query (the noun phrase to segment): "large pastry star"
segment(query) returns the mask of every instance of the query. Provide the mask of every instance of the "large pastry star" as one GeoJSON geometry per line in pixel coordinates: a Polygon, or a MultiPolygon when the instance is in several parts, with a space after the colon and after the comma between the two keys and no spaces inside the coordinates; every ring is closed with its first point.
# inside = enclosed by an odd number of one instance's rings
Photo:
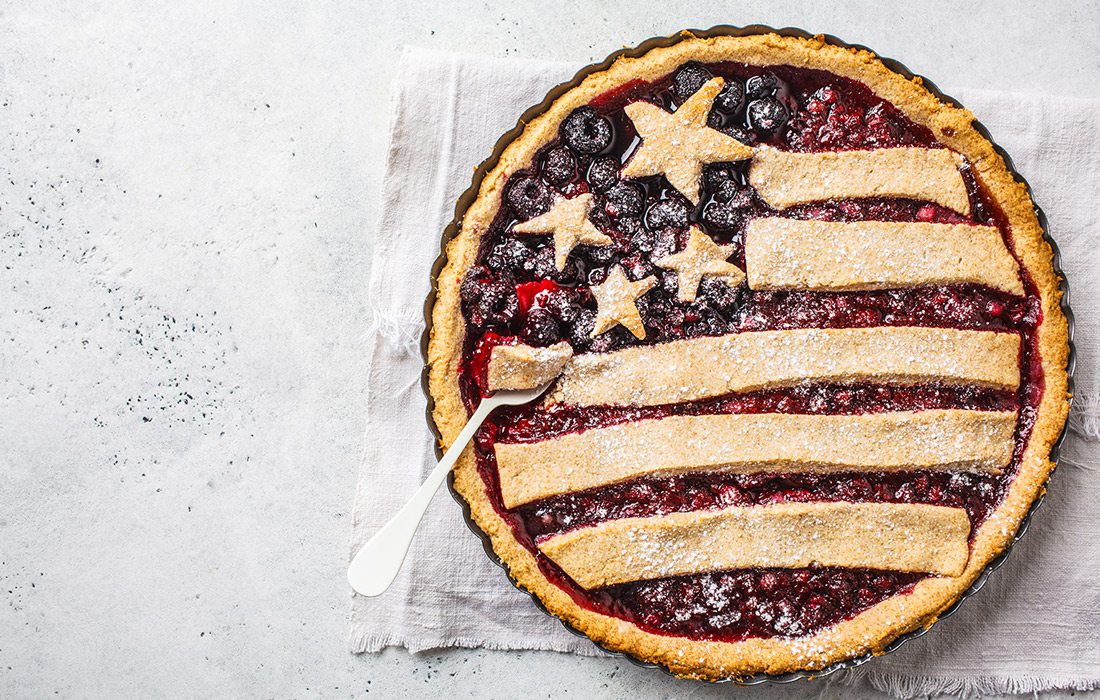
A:
{"type": "Polygon", "coordinates": [[[624,325],[637,339],[645,339],[646,333],[636,302],[637,299],[653,288],[657,281],[653,275],[635,282],[629,280],[621,266],[614,266],[604,283],[590,288],[598,304],[597,315],[591,337],[595,337],[619,324],[624,325]]]}
{"type": "Polygon", "coordinates": [[[753,157],[754,150],[733,138],[707,126],[707,118],[714,100],[725,83],[720,76],[707,82],[672,114],[659,107],[643,100],[626,105],[625,110],[643,141],[622,170],[623,177],[642,177],[664,173],[670,184],[696,205],[699,201],[703,164],[744,160],[753,157]]]}
{"type": "Polygon", "coordinates": [[[593,196],[590,192],[572,198],[558,197],[549,212],[513,226],[513,231],[522,234],[553,234],[555,250],[555,263],[558,270],[564,270],[569,254],[577,244],[588,244],[602,246],[613,245],[612,239],[601,232],[587,217],[592,206],[593,196]]]}
{"type": "Polygon", "coordinates": [[[681,302],[694,302],[699,285],[704,277],[720,277],[730,285],[735,287],[741,283],[745,276],[744,272],[726,259],[733,253],[733,246],[720,246],[696,225],[689,227],[689,237],[685,250],[654,261],[658,267],[677,271],[678,297],[681,302]]]}

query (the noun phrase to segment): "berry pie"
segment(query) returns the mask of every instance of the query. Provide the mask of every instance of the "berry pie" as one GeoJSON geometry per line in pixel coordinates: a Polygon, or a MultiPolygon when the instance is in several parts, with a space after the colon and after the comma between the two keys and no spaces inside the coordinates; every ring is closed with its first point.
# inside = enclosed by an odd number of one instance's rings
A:
{"type": "Polygon", "coordinates": [[[1069,342],[1058,277],[1030,196],[964,109],[940,101],[916,80],[894,72],[868,52],[812,39],[758,34],[683,39],[613,63],[576,81],[504,147],[463,217],[438,280],[428,355],[434,421],[448,446],[485,394],[554,381],[541,400],[493,413],[455,468],[454,486],[512,576],[553,614],[601,645],[691,678],[718,679],[816,669],[882,649],[901,634],[932,624],[1008,545],[1054,466],[1049,456],[1067,420],[1069,342]]]}

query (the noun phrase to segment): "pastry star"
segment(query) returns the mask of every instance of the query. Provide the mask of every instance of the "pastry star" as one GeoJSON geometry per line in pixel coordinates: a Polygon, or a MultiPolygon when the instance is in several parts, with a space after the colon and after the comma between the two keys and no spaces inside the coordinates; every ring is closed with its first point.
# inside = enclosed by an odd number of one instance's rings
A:
{"type": "Polygon", "coordinates": [[[558,197],[549,212],[513,226],[513,231],[522,234],[553,234],[555,250],[555,263],[558,270],[564,270],[568,256],[577,243],[604,246],[613,244],[612,239],[598,230],[587,217],[592,206],[593,196],[590,192],[572,198],[558,197]]]}
{"type": "Polygon", "coordinates": [[[645,339],[646,332],[635,301],[655,286],[657,280],[653,275],[635,282],[629,280],[621,266],[614,266],[604,283],[590,288],[598,304],[597,315],[591,337],[595,337],[619,324],[624,325],[637,339],[645,339]]]}
{"type": "Polygon", "coordinates": [[[709,81],[686,101],[673,114],[651,103],[640,101],[626,105],[625,110],[643,142],[621,171],[624,177],[641,177],[664,174],[672,186],[683,194],[694,204],[698,204],[703,164],[744,160],[753,157],[754,150],[731,137],[707,126],[707,117],[715,98],[724,85],[723,78],[717,77],[709,81]]]}
{"type": "Polygon", "coordinates": [[[704,277],[721,277],[731,286],[737,286],[742,282],[745,276],[744,272],[726,259],[733,253],[733,246],[720,246],[696,225],[689,227],[689,238],[685,250],[654,261],[655,266],[677,271],[678,297],[681,302],[693,302],[696,298],[698,287],[704,277]]]}

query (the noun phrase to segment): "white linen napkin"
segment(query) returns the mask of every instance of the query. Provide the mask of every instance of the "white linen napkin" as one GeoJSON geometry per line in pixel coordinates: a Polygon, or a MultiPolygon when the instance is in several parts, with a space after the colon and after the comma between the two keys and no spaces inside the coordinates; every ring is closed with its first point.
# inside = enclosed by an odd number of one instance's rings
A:
{"type": "MultiPolygon", "coordinates": [[[[1094,286],[1100,265],[1100,233],[1094,208],[1100,196],[1100,102],[962,89],[948,90],[983,121],[1033,187],[1059,245],[1076,315],[1077,390],[1070,432],[1046,502],[1004,567],[957,614],[937,624],[930,634],[855,672],[877,687],[907,697],[939,691],[1025,692],[1050,688],[1100,688],[1100,374],[1096,359],[1100,333],[1100,294],[1094,286]]],[[[472,172],[524,110],[542,100],[549,89],[572,76],[577,66],[491,58],[406,49],[394,90],[390,143],[379,226],[372,234],[373,258],[369,295],[376,321],[366,341],[368,370],[367,435],[354,511],[352,553],[402,505],[434,465],[433,439],[425,422],[419,341],[431,266],[438,254],[441,232],[453,216],[454,201],[470,184],[472,172]]],[[[350,644],[355,653],[402,645],[412,651],[451,646],[553,650],[600,655],[591,643],[568,632],[507,583],[504,573],[488,561],[449,494],[441,491],[426,516],[402,572],[388,593],[375,599],[353,596],[350,644]]]]}

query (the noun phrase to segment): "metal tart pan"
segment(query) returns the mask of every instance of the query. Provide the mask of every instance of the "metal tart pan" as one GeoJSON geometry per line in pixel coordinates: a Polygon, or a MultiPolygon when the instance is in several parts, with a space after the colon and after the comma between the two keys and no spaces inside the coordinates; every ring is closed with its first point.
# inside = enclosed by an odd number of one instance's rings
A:
{"type": "MultiPolygon", "coordinates": [[[[459,233],[464,215],[476,198],[485,175],[496,166],[504,149],[522,133],[525,125],[548,108],[557,98],[578,85],[590,74],[605,70],[620,57],[637,58],[654,48],[667,47],[686,39],[769,34],[807,39],[820,38],[829,44],[845,48],[870,51],[889,69],[909,79],[919,78],[925,88],[943,102],[960,105],[959,101],[945,94],[930,80],[913,72],[896,60],[880,56],[863,45],[847,43],[832,35],[816,35],[798,28],[774,28],[763,25],[739,27],[723,25],[704,30],[686,30],[671,36],[650,38],[634,47],[614,52],[601,62],[583,68],[571,79],[551,89],[542,102],[524,111],[515,126],[500,138],[489,157],[476,169],[470,187],[457,199],[454,218],[443,231],[439,254],[431,270],[432,285],[424,306],[425,328],[421,338],[421,353],[425,363],[421,383],[427,402],[426,419],[436,441],[436,457],[442,457],[439,431],[433,420],[434,401],[428,387],[428,345],[431,333],[432,311],[436,300],[438,275],[447,262],[446,246],[459,233]]],[[[732,677],[712,682],[751,686],[765,684],[784,684],[806,679],[827,677],[843,670],[856,668],[877,657],[892,653],[909,642],[925,635],[934,625],[929,625],[900,636],[876,654],[871,652],[835,663],[818,670],[803,670],[777,675],[762,673],[744,677],[732,677]]],[[[1044,499],[1049,480],[1033,503],[1010,543],[1001,554],[991,561],[954,604],[938,616],[937,621],[951,616],[968,599],[984,586],[992,573],[1003,565],[1015,545],[1024,535],[1036,510],[1044,499]]],[[[1035,204],[1035,211],[1045,239],[1052,246],[1054,270],[1060,278],[1061,308],[1068,321],[1069,353],[1067,365],[1068,389],[1072,396],[1076,354],[1073,341],[1074,317],[1070,307],[1068,282],[1061,268],[1059,248],[1049,234],[1048,221],[1043,211],[1035,204]]],[[[485,553],[492,562],[503,569],[512,585],[528,594],[539,609],[550,615],[539,599],[521,587],[508,573],[508,569],[493,550],[490,538],[473,522],[468,504],[455,492],[452,472],[447,481],[452,496],[462,508],[466,524],[482,541],[485,553]]],[[[1026,186],[1030,197],[1033,193],[1027,182],[1017,171],[1010,157],[992,138],[987,128],[975,119],[974,126],[981,135],[992,143],[1015,179],[1026,186]]],[[[605,647],[589,639],[608,654],[624,658],[641,667],[660,670],[671,676],[675,676],[666,668],[605,647]]],[[[1052,449],[1050,459],[1056,463],[1066,432],[1065,426],[1052,449]]],[[[569,632],[588,639],[585,635],[560,618],[556,618],[569,632]]]]}

